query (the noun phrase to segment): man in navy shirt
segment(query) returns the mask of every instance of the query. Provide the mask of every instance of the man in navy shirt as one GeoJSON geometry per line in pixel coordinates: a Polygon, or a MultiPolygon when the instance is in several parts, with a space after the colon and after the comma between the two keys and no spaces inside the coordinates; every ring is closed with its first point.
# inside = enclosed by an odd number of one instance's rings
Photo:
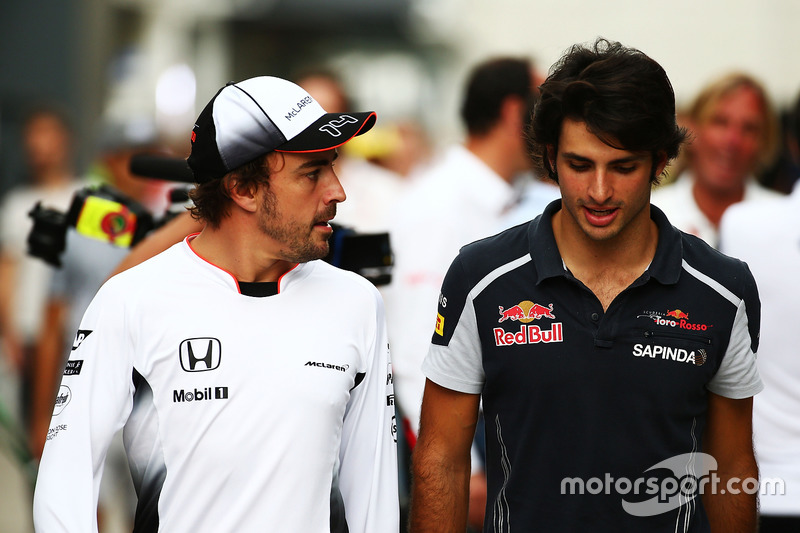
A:
{"type": "Polygon", "coordinates": [[[562,197],[532,221],[462,248],[444,280],[432,344],[423,366],[427,379],[415,456],[411,519],[413,533],[465,531],[470,444],[481,400],[486,420],[488,495],[484,531],[670,531],[754,531],[758,485],[751,426],[752,396],[763,388],[755,366],[760,310],[755,281],[744,263],[717,253],[700,240],[678,231],[650,201],[651,188],[687,137],[675,120],[674,92],[663,68],[642,52],[600,38],[592,47],[575,46],[561,59],[543,85],[530,133],[532,158],[559,185],[562,197]]]}

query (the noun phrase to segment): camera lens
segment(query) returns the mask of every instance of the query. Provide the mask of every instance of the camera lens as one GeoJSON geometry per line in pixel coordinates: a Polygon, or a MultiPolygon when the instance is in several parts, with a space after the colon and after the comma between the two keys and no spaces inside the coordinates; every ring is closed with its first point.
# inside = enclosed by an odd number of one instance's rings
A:
{"type": "Polygon", "coordinates": [[[35,223],[27,239],[29,255],[42,259],[53,266],[61,267],[59,255],[64,251],[66,244],[66,234],[67,226],[65,214],[52,209],[42,207],[38,202],[29,214],[35,223]]]}

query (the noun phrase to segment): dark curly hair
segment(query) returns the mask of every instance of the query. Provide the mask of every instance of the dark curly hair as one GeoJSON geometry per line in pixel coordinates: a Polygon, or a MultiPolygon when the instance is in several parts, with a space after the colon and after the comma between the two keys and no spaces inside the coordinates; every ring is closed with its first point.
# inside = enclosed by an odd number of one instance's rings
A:
{"type": "MultiPolygon", "coordinates": [[[[548,147],[554,147],[556,154],[563,120],[567,118],[585,123],[588,130],[610,146],[631,151],[646,151],[652,153],[654,162],[659,153],[665,153],[668,161],[676,157],[687,135],[686,129],[678,127],[676,120],[674,92],[665,71],[658,63],[640,51],[599,37],[592,47],[574,45],[551,69],[549,76],[540,88],[540,99],[535,108],[532,122],[527,132],[529,152],[536,169],[557,182],[557,175],[548,156],[548,147]]],[[[658,177],[653,175],[650,180],[657,181],[658,177]]]]}
{"type": "Polygon", "coordinates": [[[189,196],[193,203],[190,212],[193,219],[204,222],[213,228],[219,227],[221,220],[228,214],[232,200],[230,194],[231,180],[236,180],[233,186],[245,188],[257,186],[262,183],[268,185],[269,167],[267,160],[269,153],[241,166],[222,177],[218,178],[196,185],[194,189],[189,192],[189,196]]]}

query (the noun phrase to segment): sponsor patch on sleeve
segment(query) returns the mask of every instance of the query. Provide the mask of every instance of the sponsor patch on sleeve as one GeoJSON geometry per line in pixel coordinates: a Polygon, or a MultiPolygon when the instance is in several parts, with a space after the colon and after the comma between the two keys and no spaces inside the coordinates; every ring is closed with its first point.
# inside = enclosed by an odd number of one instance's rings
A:
{"type": "Polygon", "coordinates": [[[72,348],[72,351],[76,350],[82,343],[92,332],[92,330],[78,330],[75,337],[72,348]]]}
{"type": "Polygon", "coordinates": [[[74,375],[78,375],[81,373],[82,367],[84,360],[68,360],[63,375],[67,376],[74,375]]]}
{"type": "Polygon", "coordinates": [[[442,314],[441,313],[437,313],[436,323],[435,328],[435,333],[441,336],[445,335],[444,334],[444,318],[442,314]]]}

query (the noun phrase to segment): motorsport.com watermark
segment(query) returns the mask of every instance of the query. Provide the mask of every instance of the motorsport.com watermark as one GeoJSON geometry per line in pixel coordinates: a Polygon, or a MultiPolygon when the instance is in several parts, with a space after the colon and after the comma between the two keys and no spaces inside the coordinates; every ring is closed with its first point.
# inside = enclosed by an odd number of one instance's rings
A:
{"type": "Polygon", "coordinates": [[[717,463],[713,456],[703,453],[687,453],[670,458],[647,469],[643,475],[633,480],[623,477],[615,478],[607,472],[603,478],[593,477],[585,480],[577,477],[565,478],[561,481],[561,495],[606,494],[619,494],[622,498],[623,509],[628,513],[635,516],[653,516],[674,510],[703,494],[738,494],[785,495],[785,480],[778,478],[766,478],[761,480],[750,478],[743,479],[734,477],[724,481],[716,474],[717,463]]]}

